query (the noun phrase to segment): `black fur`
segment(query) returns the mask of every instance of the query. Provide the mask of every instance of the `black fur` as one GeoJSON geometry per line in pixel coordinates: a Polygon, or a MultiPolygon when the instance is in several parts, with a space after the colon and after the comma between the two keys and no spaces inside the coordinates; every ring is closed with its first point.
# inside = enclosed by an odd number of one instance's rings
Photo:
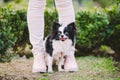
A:
{"type": "Polygon", "coordinates": [[[51,57],[52,55],[53,49],[52,45],[52,41],[53,39],[58,40],[59,40],[58,33],[58,29],[61,25],[58,23],[54,22],[52,28],[51,33],[47,38],[46,42],[45,43],[46,52],[50,54],[51,57]]]}
{"type": "Polygon", "coordinates": [[[72,40],[72,45],[76,44],[75,43],[76,35],[77,30],[76,32],[76,29],[74,21],[73,23],[71,23],[65,27],[64,33],[67,32],[69,33],[68,37],[70,37],[68,38],[72,40]]]}
{"type": "Polygon", "coordinates": [[[49,35],[47,38],[46,42],[45,43],[46,52],[50,54],[51,57],[52,55],[53,49],[52,45],[52,41],[51,37],[53,36],[49,35]]]}

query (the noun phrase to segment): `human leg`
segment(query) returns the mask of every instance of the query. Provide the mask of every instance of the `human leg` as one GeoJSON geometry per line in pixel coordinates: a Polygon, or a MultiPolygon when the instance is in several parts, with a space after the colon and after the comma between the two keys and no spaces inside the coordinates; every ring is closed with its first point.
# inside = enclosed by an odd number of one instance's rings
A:
{"type": "Polygon", "coordinates": [[[55,0],[56,6],[58,11],[59,17],[59,22],[63,24],[64,25],[66,25],[72,22],[75,22],[75,15],[73,6],[72,1],[73,0],[55,0]]]}
{"type": "Polygon", "coordinates": [[[34,57],[33,68],[32,72],[46,72],[46,67],[44,57],[43,45],[44,29],[44,14],[45,0],[29,0],[29,3],[27,17],[28,25],[29,33],[30,41],[33,47],[32,52],[34,57]]]}

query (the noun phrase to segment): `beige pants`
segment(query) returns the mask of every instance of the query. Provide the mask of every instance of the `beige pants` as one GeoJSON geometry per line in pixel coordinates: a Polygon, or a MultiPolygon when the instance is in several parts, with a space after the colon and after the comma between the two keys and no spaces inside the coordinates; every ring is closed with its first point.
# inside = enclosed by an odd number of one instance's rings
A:
{"type": "MultiPolygon", "coordinates": [[[[45,53],[43,51],[43,45],[44,29],[44,10],[46,2],[46,0],[29,0],[28,12],[27,17],[28,23],[29,33],[30,41],[33,47],[32,51],[34,55],[37,54],[41,54],[45,53]]],[[[75,22],[75,15],[72,3],[72,0],[55,0],[55,2],[58,12],[59,18],[59,22],[63,24],[64,25],[69,24],[71,22],[75,22]]],[[[37,64],[37,63],[35,64],[33,64],[33,66],[37,64]]],[[[35,63],[35,61],[33,62],[35,63]]],[[[34,70],[34,67],[33,68],[34,70]]]]}

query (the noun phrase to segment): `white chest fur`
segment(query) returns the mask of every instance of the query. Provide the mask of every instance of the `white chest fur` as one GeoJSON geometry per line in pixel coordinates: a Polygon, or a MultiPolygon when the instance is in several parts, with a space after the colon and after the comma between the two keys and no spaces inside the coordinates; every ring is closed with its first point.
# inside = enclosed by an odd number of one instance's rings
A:
{"type": "Polygon", "coordinates": [[[64,52],[64,55],[70,54],[68,52],[71,50],[72,46],[72,41],[69,39],[68,39],[64,41],[54,40],[53,41],[53,45],[52,43],[53,49],[53,55],[55,55],[62,52],[63,54],[64,52]]]}

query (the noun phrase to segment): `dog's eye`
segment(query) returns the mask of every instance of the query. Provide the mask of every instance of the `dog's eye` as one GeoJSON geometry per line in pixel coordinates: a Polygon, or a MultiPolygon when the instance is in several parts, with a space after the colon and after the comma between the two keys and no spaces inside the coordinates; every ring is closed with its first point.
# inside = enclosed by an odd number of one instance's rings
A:
{"type": "Polygon", "coordinates": [[[65,35],[68,36],[70,34],[67,32],[65,32],[65,35]]]}
{"type": "Polygon", "coordinates": [[[61,34],[63,32],[59,31],[58,34],[61,34]]]}

